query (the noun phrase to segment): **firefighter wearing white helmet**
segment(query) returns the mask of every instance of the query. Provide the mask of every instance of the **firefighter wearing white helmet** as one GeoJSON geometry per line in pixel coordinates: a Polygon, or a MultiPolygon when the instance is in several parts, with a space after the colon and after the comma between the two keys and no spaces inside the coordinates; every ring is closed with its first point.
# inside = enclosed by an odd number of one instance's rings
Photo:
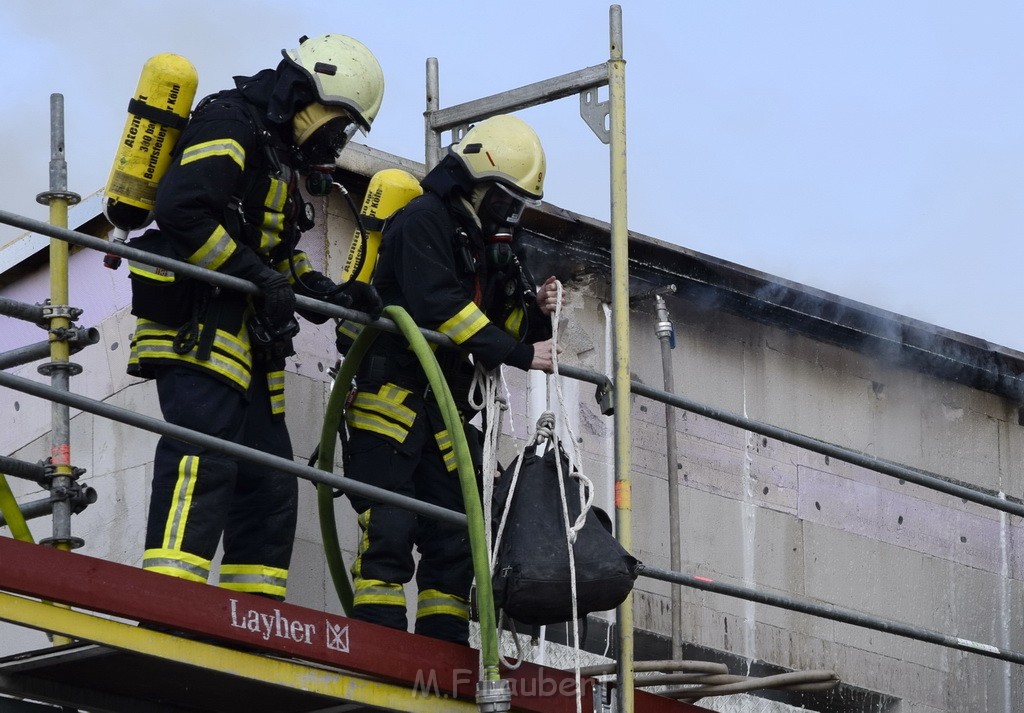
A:
{"type": "MultiPolygon", "coordinates": [[[[361,43],[340,34],[301,40],[274,68],[235,78],[235,87],[208,97],[198,104],[174,149],[172,161],[157,190],[154,213],[158,227],[132,242],[133,246],[158,252],[255,283],[262,293],[255,297],[132,266],[133,312],[137,317],[128,369],[130,374],[155,379],[162,413],[169,422],[291,459],[292,447],[284,416],[284,365],[297,329],[295,292],[377,314],[381,301],[367,284],[345,291],[313,267],[297,245],[301,232],[313,226],[298,183],[323,172],[328,178],[306,185],[331,186],[337,156],[355,130],[368,131],[381,104],[383,79],[379,63],[361,43]]],[[[294,476],[174,439],[161,438],[157,444],[143,565],[148,570],[205,583],[221,536],[224,549],[219,586],[284,599],[296,524],[297,488],[294,476]]],[[[302,314],[315,324],[325,322],[323,314],[302,314]]]]}
{"type": "MultiPolygon", "coordinates": [[[[524,207],[542,198],[546,163],[540,140],[527,124],[513,116],[494,116],[475,125],[422,180],[423,195],[414,198],[386,222],[373,283],[385,303],[404,307],[420,327],[442,332],[460,348],[437,350],[438,361],[465,418],[474,415],[466,402],[474,364],[490,370],[503,365],[549,371],[553,366],[550,315],[556,306],[557,284],[552,275],[538,289],[516,240],[524,207]]],[[[346,413],[348,433],[346,477],[464,512],[452,443],[421,366],[400,336],[381,332],[371,346],[358,371],[356,396],[346,413]]],[[[468,636],[468,597],[473,574],[466,528],[418,517],[409,511],[350,495],[363,533],[354,567],[354,618],[402,629],[408,625],[403,585],[416,576],[419,594],[415,609],[416,633],[465,644],[468,636]],[[413,546],[421,553],[418,567],[414,565],[413,546]]],[[[478,434],[467,433],[471,444],[480,442],[478,434]]]]}

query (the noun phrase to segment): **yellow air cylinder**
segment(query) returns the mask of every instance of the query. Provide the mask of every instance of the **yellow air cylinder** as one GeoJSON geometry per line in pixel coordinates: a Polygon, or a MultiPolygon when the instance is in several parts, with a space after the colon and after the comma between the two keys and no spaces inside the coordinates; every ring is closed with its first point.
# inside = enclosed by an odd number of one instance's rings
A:
{"type": "Polygon", "coordinates": [[[361,239],[360,230],[356,228],[342,273],[342,281],[354,280],[369,283],[373,275],[381,240],[384,221],[414,198],[422,194],[422,189],[417,179],[411,174],[403,170],[390,168],[379,171],[371,177],[360,213],[360,217],[367,232],[365,242],[361,239]],[[364,252],[361,262],[360,257],[361,247],[364,252]]]}
{"type": "Polygon", "coordinates": [[[171,152],[187,120],[198,85],[198,74],[190,61],[176,54],[164,53],[153,56],[145,63],[134,95],[128,106],[128,114],[104,193],[103,212],[115,228],[125,232],[145,227],[151,220],[158,184],[170,163],[171,152]]]}

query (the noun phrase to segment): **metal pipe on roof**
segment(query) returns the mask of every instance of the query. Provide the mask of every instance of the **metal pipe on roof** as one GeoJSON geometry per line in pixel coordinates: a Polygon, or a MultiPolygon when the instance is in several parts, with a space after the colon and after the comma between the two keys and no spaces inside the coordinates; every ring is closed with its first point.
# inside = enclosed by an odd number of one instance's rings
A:
{"type": "MultiPolygon", "coordinates": [[[[665,404],[666,448],[666,471],[668,490],[670,565],[673,570],[678,571],[681,567],[680,521],[678,464],[677,457],[676,409],[669,404],[665,404]]],[[[661,344],[664,389],[668,393],[674,393],[674,376],[672,354],[675,344],[675,333],[663,295],[655,294],[655,304],[657,319],[655,332],[661,344]]],[[[682,658],[682,631],[681,592],[680,585],[673,584],[671,588],[671,650],[673,659],[682,658]]]]}

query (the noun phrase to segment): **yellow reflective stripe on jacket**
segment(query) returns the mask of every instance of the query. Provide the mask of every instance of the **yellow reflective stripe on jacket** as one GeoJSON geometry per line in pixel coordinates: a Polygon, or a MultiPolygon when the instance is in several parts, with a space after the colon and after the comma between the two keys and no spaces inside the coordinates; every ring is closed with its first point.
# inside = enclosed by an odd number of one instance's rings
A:
{"type": "Polygon", "coordinates": [[[377,433],[391,438],[400,443],[404,441],[416,417],[415,412],[402,404],[410,392],[393,384],[384,384],[376,394],[362,391],[357,393],[346,415],[346,421],[350,426],[377,433]]]}
{"type": "Polygon", "coordinates": [[[208,579],[211,565],[210,560],[176,549],[161,548],[145,549],[143,560],[143,568],[146,570],[201,583],[206,583],[208,579]]]}
{"type": "Polygon", "coordinates": [[[196,348],[186,354],[179,354],[172,348],[178,331],[148,320],[139,319],[131,345],[130,364],[136,364],[148,360],[173,360],[192,364],[220,375],[236,383],[244,390],[248,389],[251,378],[252,367],[248,334],[243,325],[241,335],[233,335],[219,328],[215,333],[213,349],[208,361],[200,361],[195,356],[196,348]]]}
{"type": "Polygon", "coordinates": [[[216,270],[234,254],[236,247],[234,240],[229,236],[223,226],[218,225],[201,247],[188,257],[188,262],[212,270],[216,270]]]}
{"type": "Polygon", "coordinates": [[[162,540],[162,548],[170,550],[181,550],[185,529],[191,509],[194,491],[197,479],[200,460],[198,456],[192,455],[186,455],[181,458],[178,464],[177,477],[174,488],[170,507],[164,527],[164,532],[162,540]]]}
{"type": "Polygon", "coordinates": [[[521,330],[525,315],[525,311],[520,307],[514,308],[505,321],[504,328],[507,333],[517,338],[521,336],[521,330]]]}
{"type": "Polygon", "coordinates": [[[233,591],[246,592],[274,596],[283,598],[286,593],[288,570],[259,565],[221,564],[218,586],[233,591]]]}
{"type": "Polygon", "coordinates": [[[435,589],[428,589],[418,593],[417,608],[417,619],[428,616],[437,615],[446,615],[468,620],[469,616],[469,607],[466,600],[458,596],[447,594],[435,589]]]}
{"type": "Polygon", "coordinates": [[[471,301],[455,315],[439,326],[438,330],[449,337],[457,344],[461,344],[478,332],[489,323],[488,317],[471,301]]]}
{"type": "Polygon", "coordinates": [[[272,414],[279,415],[285,413],[285,372],[282,370],[267,372],[267,380],[272,414]]]}
{"type": "Polygon", "coordinates": [[[218,156],[227,156],[236,162],[242,171],[245,167],[245,149],[237,142],[230,139],[220,139],[192,145],[182,152],[181,165],[183,166],[198,160],[218,156]]]}
{"type": "Polygon", "coordinates": [[[264,200],[264,208],[262,220],[259,253],[266,255],[273,251],[281,242],[281,235],[284,230],[285,224],[284,210],[288,195],[288,186],[287,182],[271,177],[267,194],[264,200]]]}
{"type": "Polygon", "coordinates": [[[171,283],[175,281],[175,273],[165,268],[157,267],[149,265],[139,262],[129,261],[129,269],[130,273],[155,281],[171,283]]]}
{"type": "Polygon", "coordinates": [[[355,322],[348,320],[344,320],[337,326],[337,334],[353,341],[361,334],[365,327],[362,323],[355,322]]]}
{"type": "Polygon", "coordinates": [[[288,183],[271,176],[268,192],[263,205],[275,212],[283,218],[283,210],[286,204],[288,193],[288,183]]]}
{"type": "Polygon", "coordinates": [[[291,256],[291,261],[287,257],[279,261],[274,266],[277,271],[290,274],[292,268],[294,268],[295,273],[302,276],[309,272],[314,270],[305,252],[300,251],[291,256]]]}
{"type": "Polygon", "coordinates": [[[452,440],[447,429],[435,433],[435,438],[445,466],[448,472],[456,470],[457,464],[452,440]]]}

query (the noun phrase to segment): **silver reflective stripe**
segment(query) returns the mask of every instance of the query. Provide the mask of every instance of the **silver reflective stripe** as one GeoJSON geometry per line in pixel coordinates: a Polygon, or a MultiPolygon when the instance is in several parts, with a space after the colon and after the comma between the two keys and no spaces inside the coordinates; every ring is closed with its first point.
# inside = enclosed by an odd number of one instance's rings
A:
{"type": "Polygon", "coordinates": [[[227,156],[237,163],[240,169],[244,170],[245,164],[245,151],[238,142],[230,139],[221,139],[197,144],[189,147],[182,152],[181,165],[186,165],[195,161],[216,156],[227,156]]]}
{"type": "Polygon", "coordinates": [[[228,574],[221,572],[219,579],[220,585],[229,584],[241,584],[264,585],[280,588],[285,588],[287,584],[287,577],[279,577],[266,574],[246,573],[240,573],[228,574]]]}
{"type": "Polygon", "coordinates": [[[215,270],[234,254],[236,246],[233,240],[222,226],[217,226],[205,243],[189,257],[189,262],[208,269],[215,270]]]}
{"type": "Polygon", "coordinates": [[[181,548],[184,533],[184,529],[192,501],[192,495],[199,465],[199,456],[189,455],[184,457],[179,461],[178,470],[178,479],[176,484],[173,508],[165,533],[164,546],[170,548],[181,548]]]}
{"type": "Polygon", "coordinates": [[[438,327],[438,331],[448,336],[457,344],[461,344],[485,327],[490,321],[486,316],[474,303],[470,302],[455,315],[438,327]]]}
{"type": "Polygon", "coordinates": [[[178,559],[165,557],[150,557],[143,560],[143,568],[149,570],[160,568],[161,569],[173,569],[188,573],[205,581],[209,575],[209,569],[188,563],[178,559]]]}

